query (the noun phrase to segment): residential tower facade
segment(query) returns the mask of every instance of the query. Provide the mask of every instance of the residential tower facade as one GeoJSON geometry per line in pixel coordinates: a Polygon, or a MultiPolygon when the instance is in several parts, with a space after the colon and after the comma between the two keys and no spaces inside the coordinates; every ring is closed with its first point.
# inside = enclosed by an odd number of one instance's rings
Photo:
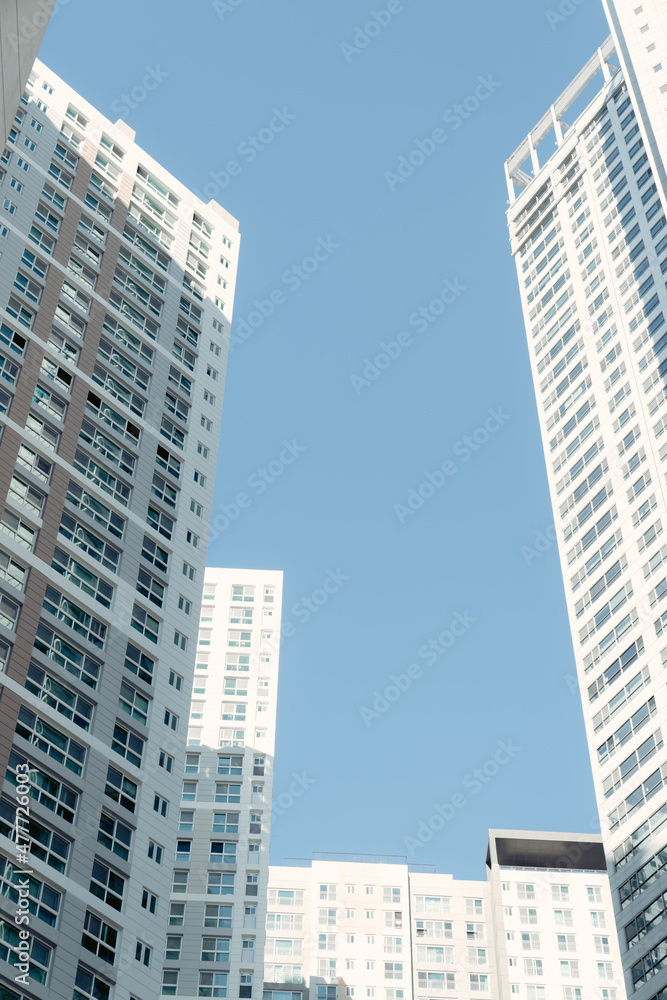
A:
{"type": "Polygon", "coordinates": [[[512,831],[491,831],[486,862],[487,881],[464,881],[428,870],[428,866],[408,866],[403,859],[314,855],[314,861],[270,868],[266,932],[264,1000],[442,1000],[446,997],[541,1000],[624,1000],[625,994],[604,855],[599,837],[512,831]]]}
{"type": "Polygon", "coordinates": [[[233,998],[257,1000],[261,994],[268,876],[282,592],[282,572],[206,568],[193,691],[188,730],[163,977],[162,996],[233,998]]]}
{"type": "Polygon", "coordinates": [[[0,988],[5,999],[148,1000],[160,992],[192,686],[239,238],[237,222],[214,202],[205,205],[135,143],[134,133],[122,120],[113,124],[38,61],[14,114],[0,158],[0,731],[0,988]],[[15,920],[24,870],[29,869],[27,953],[15,920]],[[28,974],[19,981],[21,954],[28,974]]]}
{"type": "Polygon", "coordinates": [[[667,898],[667,760],[662,733],[667,717],[663,672],[667,657],[666,567],[667,351],[667,223],[665,215],[665,110],[667,106],[667,60],[665,4],[610,2],[606,7],[614,32],[507,160],[510,241],[517,268],[588,742],[628,992],[641,1000],[661,996],[667,984],[667,938],[662,918],[667,898]]]}

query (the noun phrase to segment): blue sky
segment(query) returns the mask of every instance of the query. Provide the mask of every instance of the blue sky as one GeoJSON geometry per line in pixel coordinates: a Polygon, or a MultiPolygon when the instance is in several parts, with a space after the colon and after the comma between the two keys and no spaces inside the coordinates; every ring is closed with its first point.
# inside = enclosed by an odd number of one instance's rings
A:
{"type": "Polygon", "coordinates": [[[504,160],[608,34],[600,3],[587,0],[556,22],[543,0],[443,2],[340,0],[335,4],[242,0],[178,4],[170,0],[115,1],[112,16],[102,0],[60,0],[40,53],[41,59],[113,120],[150,68],[163,77],[156,89],[123,113],[141,145],[192,189],[211,192],[241,222],[242,242],[234,321],[235,346],[228,365],[214,517],[244,491],[253,501],[209,545],[209,564],[284,570],[284,619],[293,626],[282,647],[275,791],[287,803],[294,774],[304,776],[308,788],[277,816],[272,831],[272,861],[330,851],[402,855],[464,878],[482,877],[488,827],[592,832],[596,813],[571,646],[513,261],[507,241],[504,160]],[[258,469],[276,474],[260,493],[258,469]],[[426,824],[437,815],[436,831],[426,843],[426,824]]]}

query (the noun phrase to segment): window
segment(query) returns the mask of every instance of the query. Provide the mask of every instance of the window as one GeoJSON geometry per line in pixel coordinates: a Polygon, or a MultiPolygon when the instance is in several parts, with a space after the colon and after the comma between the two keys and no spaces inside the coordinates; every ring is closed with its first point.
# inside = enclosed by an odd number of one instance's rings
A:
{"type": "Polygon", "coordinates": [[[150,641],[157,644],[159,635],[160,622],[139,605],[134,603],[130,626],[142,634],[150,641]]]}
{"type": "Polygon", "coordinates": [[[169,915],[169,926],[184,926],[184,920],[186,905],[187,904],[171,902],[170,904],[169,915]]]}
{"type": "MultiPolygon", "coordinates": [[[[174,521],[166,514],[149,505],[147,513],[147,524],[168,540],[172,539],[174,528],[174,521]]],[[[155,484],[155,479],[160,477],[153,476],[153,481],[155,484]]],[[[184,567],[188,564],[184,563],[184,567]]],[[[194,577],[189,578],[194,580],[194,577]]]]}
{"type": "MultiPolygon", "coordinates": [[[[158,864],[162,864],[163,848],[152,840],[149,840],[148,851],[148,858],[155,861],[158,864]]],[[[172,891],[177,891],[176,889],[172,889],[172,891]]]]}
{"type": "MultiPolygon", "coordinates": [[[[169,676],[169,685],[173,687],[179,692],[182,688],[183,678],[178,674],[175,671],[171,670],[169,676]]],[[[165,716],[165,724],[171,725],[167,720],[165,716]]],[[[172,724],[171,729],[172,728],[175,728],[172,724]]]]}
{"type": "Polygon", "coordinates": [[[223,872],[208,872],[207,887],[207,894],[228,895],[233,895],[234,891],[234,874],[223,872]]]}
{"type": "Polygon", "coordinates": [[[18,949],[27,947],[25,954],[28,964],[28,976],[39,983],[45,983],[51,962],[51,948],[34,937],[27,938],[24,945],[17,929],[4,920],[0,920],[0,958],[11,965],[17,967],[21,961],[18,949]]]}
{"type": "MultiPolygon", "coordinates": [[[[199,972],[199,978],[198,997],[206,997],[223,998],[227,996],[227,987],[228,973],[199,972]]],[[[302,995],[298,993],[293,995],[300,1000],[302,995]]]]}
{"type": "Polygon", "coordinates": [[[125,681],[121,681],[119,704],[120,710],[143,725],[147,725],[149,702],[139,691],[125,681]]]}
{"type": "Polygon", "coordinates": [[[602,892],[601,888],[597,886],[593,887],[590,886],[586,888],[588,903],[591,904],[602,904],[602,892]]]}
{"type": "Polygon", "coordinates": [[[220,782],[216,782],[215,791],[215,801],[219,803],[240,803],[240,796],[241,784],[232,784],[220,782]]]}
{"type": "Polygon", "coordinates": [[[144,597],[153,603],[159,608],[162,608],[165,591],[165,587],[144,569],[140,568],[138,572],[138,577],[136,585],[136,590],[144,597]]]}
{"type": "Polygon", "coordinates": [[[102,810],[100,820],[97,841],[124,860],[128,861],[132,835],[132,830],[102,810]]]}
{"type": "Polygon", "coordinates": [[[194,823],[194,811],[186,810],[181,810],[179,816],[179,824],[178,828],[180,832],[192,832],[194,823]]]}
{"type": "Polygon", "coordinates": [[[78,966],[75,979],[75,989],[73,995],[73,1000],[109,1000],[110,992],[110,987],[102,980],[81,966],[78,966]]]}
{"type": "MultiPolygon", "coordinates": [[[[64,734],[28,708],[23,704],[19,710],[16,728],[17,733],[44,753],[77,775],[81,775],[85,761],[86,750],[84,746],[64,734]]],[[[2,613],[2,608],[0,604],[0,621],[2,613]]]]}
{"type": "Polygon", "coordinates": [[[181,954],[182,936],[178,935],[167,935],[166,939],[165,960],[168,961],[180,961],[181,954]]]}
{"type": "Polygon", "coordinates": [[[168,567],[169,553],[148,536],[144,535],[141,552],[141,556],[163,573],[167,573],[168,567]]]}
{"type": "MultiPolygon", "coordinates": [[[[418,988],[430,991],[453,990],[456,988],[455,977],[455,973],[451,972],[447,973],[418,971],[418,988]]],[[[401,977],[393,977],[385,975],[385,978],[403,978],[401,977]]],[[[392,963],[385,963],[385,970],[387,965],[392,963]]]]}
{"type": "Polygon", "coordinates": [[[191,602],[184,597],[183,595],[179,595],[178,605],[179,609],[187,615],[191,615],[191,602]]]}
{"type": "Polygon", "coordinates": [[[153,810],[164,818],[168,815],[168,801],[158,793],[154,793],[153,810]]]}
{"type": "Polygon", "coordinates": [[[483,940],[485,937],[485,925],[477,923],[466,923],[466,936],[467,940],[477,940],[475,939],[483,940]]]}
{"type": "Polygon", "coordinates": [[[521,933],[520,937],[523,950],[540,950],[540,935],[537,933],[521,933]]]}
{"type": "Polygon", "coordinates": [[[88,910],[85,916],[83,933],[81,942],[82,946],[106,963],[113,965],[115,961],[115,951],[117,943],[118,933],[113,927],[88,910]]]}
{"type": "Polygon", "coordinates": [[[227,812],[213,812],[212,831],[215,834],[228,833],[233,834],[238,833],[239,827],[239,814],[227,812]]]}
{"type": "Polygon", "coordinates": [[[172,894],[187,893],[188,880],[189,872],[186,870],[175,870],[173,873],[172,888],[172,894]]]}
{"type": "MultiPolygon", "coordinates": [[[[166,996],[175,996],[177,992],[179,976],[179,970],[163,970],[162,977],[161,995],[166,996]]],[[[107,988],[107,997],[108,995],[108,986],[107,988]]],[[[202,995],[200,991],[200,996],[202,995]]]]}
{"type": "Polygon", "coordinates": [[[49,425],[31,413],[26,420],[26,431],[40,442],[43,447],[52,451],[57,451],[60,436],[59,432],[54,429],[49,425]]]}
{"type": "Polygon", "coordinates": [[[534,884],[517,883],[517,898],[520,900],[535,900],[535,888],[534,884]]]}
{"type": "Polygon", "coordinates": [[[595,954],[603,954],[607,955],[611,953],[609,937],[596,935],[594,937],[595,954]]]}
{"type": "Polygon", "coordinates": [[[109,765],[105,787],[105,794],[120,805],[127,809],[131,812],[135,811],[138,788],[136,784],[111,765],[109,765]]]}
{"type": "Polygon", "coordinates": [[[176,861],[190,863],[192,843],[190,840],[177,840],[176,847],[176,861]]]}
{"type": "Polygon", "coordinates": [[[135,951],[135,959],[145,966],[149,968],[151,959],[152,949],[147,945],[141,941],[137,941],[135,951]]]}
{"type": "Polygon", "coordinates": [[[480,991],[489,992],[489,976],[485,974],[470,973],[469,975],[470,991],[480,991]]]}
{"type": "Polygon", "coordinates": [[[576,951],[575,935],[569,934],[557,934],[557,945],[559,951],[574,952],[576,951]]]}
{"type": "Polygon", "coordinates": [[[45,883],[34,877],[26,877],[24,872],[5,858],[0,856],[0,893],[8,898],[11,903],[18,904],[20,898],[26,898],[27,912],[41,920],[50,926],[56,926],[62,895],[45,883]],[[19,894],[19,888],[27,887],[29,896],[19,894]]]}
{"type": "Polygon", "coordinates": [[[483,916],[483,901],[480,899],[474,899],[466,898],[465,903],[466,911],[466,915],[471,916],[483,916]]]}
{"type": "Polygon", "coordinates": [[[197,797],[197,781],[188,780],[183,782],[182,787],[182,793],[181,797],[183,802],[195,802],[197,797]]]}
{"type": "Polygon", "coordinates": [[[101,668],[101,664],[80,650],[40,621],[38,625],[34,648],[93,689],[97,688],[97,682],[101,668]]]}
{"type": "Polygon", "coordinates": [[[122,907],[125,879],[95,858],[93,865],[89,890],[94,895],[113,908],[120,911],[122,907]]]}
{"type": "MultiPolygon", "coordinates": [[[[524,972],[526,976],[532,976],[536,977],[543,976],[544,972],[543,963],[542,959],[532,959],[524,958],[524,972]]],[[[561,969],[563,964],[561,963],[561,969]]]]}
{"type": "Polygon", "coordinates": [[[246,721],[246,703],[223,703],[221,717],[223,721],[228,721],[232,720],[239,721],[246,721]]]}
{"type": "Polygon", "coordinates": [[[142,758],[145,742],[133,733],[116,723],[114,727],[112,742],[112,749],[137,767],[141,766],[142,758]]]}
{"type": "Polygon", "coordinates": [[[4,580],[11,587],[23,592],[28,570],[15,560],[10,557],[9,554],[0,549],[0,579],[4,580]]]}
{"type": "Polygon", "coordinates": [[[152,684],[155,662],[138,648],[128,641],[125,657],[125,661],[124,665],[125,669],[136,675],[147,684],[152,684]]]}
{"type": "Polygon", "coordinates": [[[223,904],[205,904],[204,927],[227,928],[232,928],[232,906],[223,904]]]}

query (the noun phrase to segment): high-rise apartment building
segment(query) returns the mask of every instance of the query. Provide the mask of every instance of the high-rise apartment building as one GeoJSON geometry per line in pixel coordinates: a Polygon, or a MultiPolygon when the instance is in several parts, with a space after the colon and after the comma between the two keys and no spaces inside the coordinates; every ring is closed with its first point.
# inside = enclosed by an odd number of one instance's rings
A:
{"type": "Polygon", "coordinates": [[[490,923],[495,947],[498,998],[502,1000],[517,997],[530,1000],[625,1000],[626,994],[603,846],[600,836],[535,832],[491,831],[486,861],[489,886],[490,923]]]}
{"type": "Polygon", "coordinates": [[[191,693],[239,237],[237,223],[213,201],[206,206],[135,143],[133,131],[121,121],[113,124],[38,61],[15,113],[0,159],[0,684],[0,994],[4,1000],[153,1000],[160,992],[191,693]],[[17,908],[28,907],[27,948],[16,922],[17,908]]]}
{"type": "Polygon", "coordinates": [[[268,875],[282,589],[282,572],[206,568],[194,682],[180,804],[180,810],[162,988],[162,996],[230,998],[235,997],[257,1000],[261,995],[268,875]]]}
{"type": "Polygon", "coordinates": [[[639,999],[667,996],[667,877],[667,756],[662,735],[667,719],[664,667],[667,662],[667,435],[667,233],[665,183],[667,84],[667,16],[663,2],[609,2],[607,8],[613,33],[507,160],[510,240],[518,275],[594,780],[628,991],[639,999]]]}
{"type": "Polygon", "coordinates": [[[599,837],[491,830],[486,863],[487,881],[464,881],[428,870],[414,871],[401,859],[381,858],[358,859],[325,855],[299,865],[270,867],[266,931],[264,1000],[444,1000],[447,996],[471,1000],[482,995],[491,1000],[625,1000],[622,973],[603,849],[599,837]]]}

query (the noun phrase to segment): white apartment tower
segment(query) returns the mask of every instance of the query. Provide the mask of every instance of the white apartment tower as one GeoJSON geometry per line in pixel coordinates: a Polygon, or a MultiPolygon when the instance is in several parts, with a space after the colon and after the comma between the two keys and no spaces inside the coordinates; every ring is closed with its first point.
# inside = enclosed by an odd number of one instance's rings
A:
{"type": "Polygon", "coordinates": [[[667,659],[667,291],[666,163],[667,159],[667,8],[662,0],[606,2],[612,34],[507,160],[510,241],[517,268],[592,768],[628,992],[639,1000],[667,996],[667,877],[667,755],[662,734],[667,721],[664,669],[667,659]]]}
{"type": "Polygon", "coordinates": [[[259,999],[262,985],[271,814],[282,591],[282,572],[207,568],[205,573],[194,683],[187,740],[162,987],[162,996],[259,999]]]}
{"type": "Polygon", "coordinates": [[[123,121],[112,123],[38,61],[10,121],[6,143],[0,144],[0,773],[0,995],[7,1000],[153,1000],[160,992],[184,761],[239,238],[237,222],[215,203],[204,204],[136,144],[134,133],[123,121]],[[21,905],[29,907],[27,951],[15,917],[21,905]]]}
{"type": "Polygon", "coordinates": [[[600,837],[511,831],[491,831],[486,862],[487,881],[463,881],[396,858],[315,855],[313,862],[270,867],[263,1000],[443,1000],[450,998],[505,1000],[625,1000],[619,951],[615,936],[609,883],[600,837]]]}

